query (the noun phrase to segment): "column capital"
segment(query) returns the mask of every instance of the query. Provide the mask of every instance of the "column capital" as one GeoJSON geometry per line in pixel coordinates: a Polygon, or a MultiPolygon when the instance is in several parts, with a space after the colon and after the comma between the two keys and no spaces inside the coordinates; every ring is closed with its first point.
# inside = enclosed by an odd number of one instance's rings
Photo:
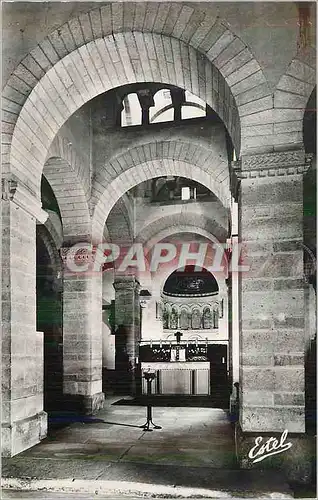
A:
{"type": "Polygon", "coordinates": [[[313,154],[306,154],[304,150],[297,150],[295,151],[289,151],[250,155],[243,155],[240,161],[232,162],[232,170],[238,179],[265,178],[282,177],[289,176],[302,175],[306,173],[311,164],[313,154]]]}
{"type": "Polygon", "coordinates": [[[115,277],[115,279],[113,285],[116,291],[128,289],[135,289],[140,290],[140,286],[139,282],[136,277],[132,275],[127,275],[129,276],[119,276],[115,277]]]}
{"type": "Polygon", "coordinates": [[[37,199],[21,181],[14,179],[2,178],[2,200],[6,201],[10,201],[14,203],[23,210],[43,224],[45,223],[48,217],[48,213],[42,209],[41,201],[37,199]]]}

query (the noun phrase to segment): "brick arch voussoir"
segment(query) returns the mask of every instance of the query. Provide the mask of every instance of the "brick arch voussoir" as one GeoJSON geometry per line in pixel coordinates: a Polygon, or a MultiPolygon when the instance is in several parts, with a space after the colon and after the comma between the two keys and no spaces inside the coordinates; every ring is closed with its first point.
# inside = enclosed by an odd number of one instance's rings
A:
{"type": "Polygon", "coordinates": [[[188,178],[200,183],[212,191],[227,209],[230,204],[230,192],[214,179],[210,172],[206,171],[194,164],[183,161],[160,158],[146,161],[135,165],[122,172],[111,182],[105,187],[94,210],[92,225],[92,229],[93,239],[100,241],[104,225],[110,211],[119,198],[126,192],[135,186],[146,180],[161,176],[174,175],[188,178]]]}
{"type": "Polygon", "coordinates": [[[91,233],[91,221],[87,199],[82,184],[78,179],[77,172],[73,170],[71,165],[63,158],[55,156],[48,159],[45,163],[43,173],[50,185],[56,198],[60,210],[62,221],[64,239],[66,240],[72,237],[89,236],[91,233]]]}

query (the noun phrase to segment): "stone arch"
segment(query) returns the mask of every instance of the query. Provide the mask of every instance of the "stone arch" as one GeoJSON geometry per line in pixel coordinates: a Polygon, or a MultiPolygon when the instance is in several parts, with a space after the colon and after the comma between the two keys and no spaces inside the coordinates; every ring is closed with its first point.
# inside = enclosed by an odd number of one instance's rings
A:
{"type": "Polygon", "coordinates": [[[307,102],[316,83],[315,57],[309,56],[301,60],[299,56],[295,57],[290,63],[284,75],[282,75],[272,96],[265,98],[268,102],[268,107],[259,110],[255,109],[255,113],[251,116],[241,116],[242,135],[246,136],[244,140],[245,148],[252,152],[259,153],[263,153],[270,152],[276,149],[284,147],[284,149],[295,149],[303,147],[303,135],[302,124],[307,102]],[[272,98],[272,106],[269,105],[272,98]]]}
{"type": "MultiPolygon", "coordinates": [[[[187,137],[183,139],[166,139],[158,138],[155,143],[152,136],[150,142],[142,143],[130,148],[122,154],[112,157],[101,171],[97,173],[92,188],[91,205],[97,205],[101,198],[101,194],[106,187],[123,172],[141,162],[146,161],[166,159],[176,160],[197,165],[214,177],[217,182],[221,186],[225,197],[229,197],[229,171],[228,160],[224,155],[220,154],[220,148],[213,142],[209,145],[202,140],[193,141],[187,137]]],[[[219,195],[215,190],[214,194],[219,195]]]]}
{"type": "Polygon", "coordinates": [[[128,81],[144,81],[159,76],[159,80],[175,77],[179,86],[187,88],[205,100],[223,119],[233,140],[238,157],[241,148],[240,117],[245,117],[243,127],[250,125],[253,129],[245,130],[243,134],[243,152],[253,148],[246,139],[262,133],[255,130],[254,124],[274,125],[272,93],[260,65],[246,45],[216,13],[195,5],[191,6],[175,3],[120,3],[115,3],[95,8],[72,19],[51,33],[34,48],[15,69],[3,92],[3,132],[4,169],[13,170],[38,194],[40,179],[34,179],[27,165],[34,164],[38,178],[44,162],[45,151],[61,126],[75,110],[96,95],[128,81]],[[160,54],[166,54],[163,63],[158,65],[160,54]],[[29,158],[24,161],[25,154],[29,158]]]}
{"type": "MultiPolygon", "coordinates": [[[[144,287],[151,287],[153,279],[156,281],[156,273],[153,277],[149,269],[150,261],[151,257],[150,253],[154,245],[166,238],[181,233],[198,235],[202,236],[213,243],[218,248],[221,253],[225,247],[221,245],[226,241],[227,233],[224,227],[219,226],[214,220],[203,217],[196,213],[191,213],[181,214],[183,213],[170,216],[163,217],[154,223],[147,226],[142,230],[136,238],[136,243],[141,243],[143,246],[147,270],[148,271],[137,274],[144,287]]],[[[159,288],[156,290],[158,295],[162,291],[163,285],[160,277],[159,284],[159,288]]],[[[224,268],[224,275],[227,276],[227,265],[225,261],[224,268]]],[[[170,271],[168,273],[164,279],[163,284],[169,275],[170,271]]],[[[161,272],[158,268],[157,273],[161,272]]]]}
{"type": "Polygon", "coordinates": [[[238,151],[240,138],[238,114],[233,97],[225,80],[208,58],[189,45],[179,40],[162,35],[135,32],[133,33],[118,33],[91,41],[69,52],[44,71],[30,54],[19,66],[9,81],[4,93],[6,107],[17,91],[16,84],[17,77],[22,79],[24,86],[21,90],[20,104],[15,106],[14,111],[7,112],[6,119],[12,125],[13,131],[10,154],[10,162],[12,169],[29,187],[34,193],[38,193],[39,179],[48,150],[59,129],[76,110],[94,97],[115,87],[130,83],[157,81],[174,85],[187,89],[200,97],[219,113],[229,131],[238,151]],[[135,61],[131,52],[131,43],[137,43],[140,51],[135,61]],[[219,90],[219,82],[223,92],[213,91],[213,80],[219,90]],[[28,163],[33,165],[32,176],[27,167],[28,163]],[[168,52],[166,57],[161,56],[164,46],[168,52]]]}
{"type": "Polygon", "coordinates": [[[46,248],[47,251],[52,263],[53,263],[55,269],[59,275],[57,279],[61,281],[63,273],[63,267],[62,260],[58,251],[57,243],[54,237],[54,233],[53,236],[50,231],[50,226],[46,224],[45,225],[41,224],[37,224],[36,229],[37,234],[41,239],[46,248]]]}
{"type": "Polygon", "coordinates": [[[48,213],[48,217],[44,224],[44,225],[48,231],[55,245],[58,250],[60,249],[64,240],[62,223],[59,216],[54,212],[51,210],[46,209],[48,210],[44,210],[48,213]]]}
{"type": "MultiPolygon", "coordinates": [[[[179,262],[175,262],[177,263],[173,263],[169,269],[164,269],[164,272],[157,271],[156,276],[157,277],[155,285],[157,285],[153,289],[153,295],[157,296],[161,296],[163,291],[164,285],[169,276],[175,271],[180,268],[179,262]]],[[[223,276],[219,273],[212,273],[218,285],[219,291],[218,293],[223,295],[227,293],[226,276],[223,276]]],[[[211,234],[210,237],[211,240],[211,234]]]]}
{"type": "Polygon", "coordinates": [[[90,234],[91,221],[86,196],[82,184],[79,180],[70,163],[63,158],[59,157],[51,157],[46,162],[44,166],[43,173],[51,186],[58,203],[62,219],[63,233],[65,240],[71,239],[79,235],[86,237],[90,234]]]}
{"type": "Polygon", "coordinates": [[[142,162],[129,168],[114,178],[104,190],[94,210],[92,231],[94,240],[100,241],[104,224],[112,207],[123,194],[134,186],[146,180],[163,175],[176,175],[189,178],[204,185],[216,194],[225,207],[229,207],[230,195],[229,191],[220,183],[215,180],[210,173],[194,164],[190,162],[168,159],[157,159],[142,162]]]}
{"type": "Polygon", "coordinates": [[[108,231],[109,240],[114,243],[132,243],[133,239],[132,216],[130,204],[128,197],[125,195],[119,199],[110,212],[106,222],[107,227],[108,231]]]}
{"type": "MultiPolygon", "coordinates": [[[[203,229],[197,226],[184,225],[180,225],[178,228],[178,233],[193,234],[200,235],[214,243],[217,247],[221,243],[214,236],[205,229],[203,229]]],[[[149,242],[146,248],[146,257],[151,250],[155,244],[170,236],[176,235],[176,230],[171,227],[165,229],[154,235],[154,236],[149,242]]]]}
{"type": "Polygon", "coordinates": [[[200,234],[205,236],[210,239],[212,234],[218,242],[225,242],[228,235],[227,228],[223,227],[215,219],[193,212],[182,212],[163,217],[144,227],[136,238],[137,241],[147,245],[147,249],[151,249],[153,245],[161,240],[178,232],[197,233],[197,230],[200,230],[200,234]]]}
{"type": "Polygon", "coordinates": [[[80,185],[88,202],[90,197],[91,188],[90,181],[90,175],[86,174],[90,172],[89,158],[83,153],[83,149],[76,148],[76,140],[70,130],[66,130],[63,126],[59,131],[49,149],[46,161],[53,157],[59,157],[64,159],[69,165],[71,170],[76,177],[78,185],[80,185]]]}

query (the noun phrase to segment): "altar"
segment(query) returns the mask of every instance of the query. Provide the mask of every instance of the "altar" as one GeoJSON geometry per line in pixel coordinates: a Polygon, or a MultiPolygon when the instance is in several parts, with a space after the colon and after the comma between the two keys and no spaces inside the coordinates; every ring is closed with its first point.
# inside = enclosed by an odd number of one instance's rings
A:
{"type": "Polygon", "coordinates": [[[141,384],[142,394],[147,394],[147,385],[143,373],[149,371],[154,373],[155,377],[151,385],[151,393],[155,395],[214,396],[227,389],[227,345],[211,343],[208,339],[181,340],[182,333],[176,332],[176,340],[140,341],[139,350],[139,356],[142,382],[141,384]]]}
{"type": "MultiPolygon", "coordinates": [[[[176,361],[174,362],[142,362],[141,365],[142,372],[150,370],[155,372],[156,378],[152,385],[152,394],[163,395],[210,395],[210,363],[202,361],[195,362],[187,361],[176,361]]],[[[143,379],[142,391],[143,395],[147,393],[146,381],[143,379]]]]}

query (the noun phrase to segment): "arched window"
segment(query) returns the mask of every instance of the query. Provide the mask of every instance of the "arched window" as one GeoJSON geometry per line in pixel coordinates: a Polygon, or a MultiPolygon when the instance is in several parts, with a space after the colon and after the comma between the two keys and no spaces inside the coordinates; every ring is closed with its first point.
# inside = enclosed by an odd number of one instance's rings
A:
{"type": "Polygon", "coordinates": [[[199,310],[200,309],[194,309],[192,313],[192,329],[200,329],[201,327],[201,314],[199,310]]]}
{"type": "Polygon", "coordinates": [[[174,119],[174,110],[172,104],[171,94],[169,89],[160,89],[154,96],[154,101],[155,105],[149,109],[149,117],[150,123],[155,123],[173,121],[174,119]]]}
{"type": "Polygon", "coordinates": [[[209,307],[207,307],[204,309],[203,316],[203,328],[206,329],[211,329],[212,327],[212,316],[211,311],[209,307]]]}
{"type": "Polygon", "coordinates": [[[213,308],[213,328],[218,328],[219,318],[219,309],[217,304],[215,304],[213,308]]]}
{"type": "Polygon", "coordinates": [[[182,309],[180,315],[180,328],[183,329],[188,329],[189,327],[189,320],[188,313],[186,309],[182,309]]]}
{"type": "Polygon", "coordinates": [[[124,97],[123,102],[123,109],[121,115],[121,123],[122,127],[136,125],[141,125],[142,121],[142,117],[141,106],[138,97],[136,93],[131,93],[124,97]]]}
{"type": "Polygon", "coordinates": [[[177,329],[178,327],[178,314],[175,308],[173,308],[170,317],[170,328],[173,329],[177,329]]]}
{"type": "Polygon", "coordinates": [[[189,92],[190,91],[185,91],[185,101],[182,107],[181,114],[181,118],[184,119],[202,117],[206,116],[206,104],[203,100],[189,92]]]}

